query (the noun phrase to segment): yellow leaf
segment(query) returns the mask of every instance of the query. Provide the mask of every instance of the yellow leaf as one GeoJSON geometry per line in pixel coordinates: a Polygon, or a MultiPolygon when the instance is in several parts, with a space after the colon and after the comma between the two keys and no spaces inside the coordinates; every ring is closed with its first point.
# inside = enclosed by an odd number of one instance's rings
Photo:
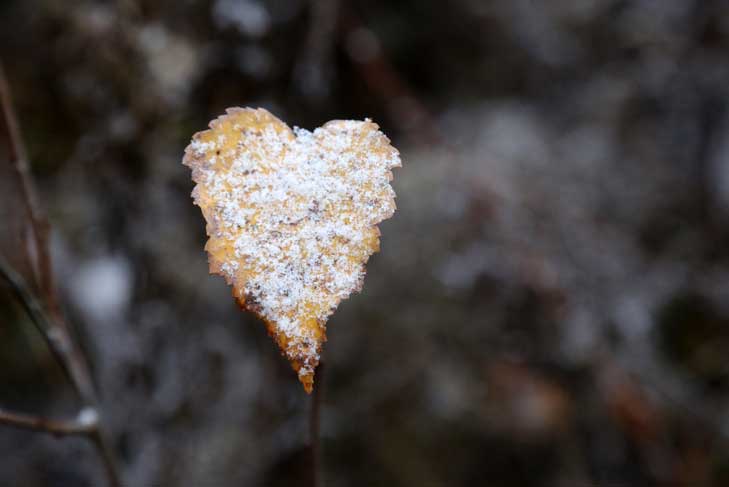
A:
{"type": "Polygon", "coordinates": [[[378,223],[392,215],[395,208],[391,168],[401,166],[398,152],[372,121],[331,121],[312,132],[288,126],[264,109],[232,108],[211,123],[210,130],[195,133],[182,162],[191,168],[194,182],[193,198],[205,217],[209,239],[206,246],[211,273],[222,275],[233,288],[233,294],[241,305],[261,318],[298,375],[307,393],[312,391],[314,374],[326,336],[326,322],[342,300],[361,288],[367,259],[380,248],[378,223]]]}

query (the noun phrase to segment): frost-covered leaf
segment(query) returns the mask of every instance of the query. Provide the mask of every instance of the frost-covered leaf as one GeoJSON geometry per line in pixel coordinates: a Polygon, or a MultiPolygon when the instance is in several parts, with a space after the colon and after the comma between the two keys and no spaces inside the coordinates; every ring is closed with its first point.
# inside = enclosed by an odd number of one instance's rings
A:
{"type": "Polygon", "coordinates": [[[342,300],[361,288],[367,260],[379,247],[379,231],[376,225],[393,214],[395,207],[391,168],[400,166],[399,154],[372,121],[331,121],[312,132],[297,128],[292,129],[264,109],[233,108],[210,124],[210,130],[195,134],[182,162],[190,167],[196,186],[192,193],[207,222],[209,264],[211,272],[222,275],[233,288],[233,294],[244,307],[262,318],[271,334],[292,364],[307,392],[312,390],[315,369],[318,364],[327,320],[342,300]]]}

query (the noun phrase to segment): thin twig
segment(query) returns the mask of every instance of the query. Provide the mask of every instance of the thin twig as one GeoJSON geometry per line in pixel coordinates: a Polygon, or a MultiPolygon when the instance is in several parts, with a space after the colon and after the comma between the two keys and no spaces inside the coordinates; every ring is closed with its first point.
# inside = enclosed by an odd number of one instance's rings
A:
{"type": "Polygon", "coordinates": [[[64,352],[64,343],[61,342],[63,335],[59,334],[53,333],[51,325],[40,303],[35,297],[28,287],[24,279],[0,256],[0,277],[5,280],[28,315],[42,338],[44,339],[50,351],[74,387],[77,385],[69,368],[66,362],[64,352]]]}
{"type": "Polygon", "coordinates": [[[1,61],[0,63],[0,104],[2,128],[7,134],[10,164],[16,175],[21,190],[22,200],[29,218],[34,239],[35,262],[33,262],[36,283],[44,294],[47,292],[52,278],[50,271],[49,258],[40,256],[42,252],[38,244],[47,241],[48,227],[45,216],[38,203],[38,199],[30,176],[27,151],[21,137],[18,120],[13,107],[12,98],[8,82],[1,61]]]}
{"type": "Polygon", "coordinates": [[[86,435],[94,444],[102,460],[110,487],[117,487],[121,485],[119,473],[110,444],[98,421],[97,404],[93,390],[91,396],[83,391],[71,365],[68,356],[70,350],[68,337],[62,333],[55,333],[50,321],[39,302],[30,291],[22,277],[18,274],[0,256],[0,275],[9,285],[27,313],[41,336],[46,342],[51,352],[87,405],[83,411],[93,411],[95,420],[84,425],[83,429],[78,427],[69,428],[73,423],[54,422],[40,418],[0,411],[0,424],[7,424],[33,430],[46,431],[57,434],[66,434],[86,435]],[[50,429],[58,425],[57,431],[50,429]]]}
{"type": "MultiPolygon", "coordinates": [[[[0,62],[0,127],[7,135],[11,167],[14,169],[20,186],[25,208],[28,214],[32,229],[36,260],[35,271],[37,283],[44,306],[31,292],[25,281],[4,262],[0,262],[0,274],[9,283],[48,345],[57,360],[66,373],[85,405],[85,410],[93,410],[98,418],[98,400],[88,365],[81,350],[73,339],[73,333],[65,318],[61,308],[53,276],[50,254],[49,239],[49,224],[38,203],[35,190],[29,169],[27,153],[21,137],[19,123],[13,107],[10,89],[0,62]]],[[[97,418],[92,430],[86,434],[94,444],[102,460],[110,487],[121,487],[121,480],[110,443],[100,422],[97,418]]]]}
{"type": "Polygon", "coordinates": [[[316,371],[316,381],[311,400],[311,405],[309,419],[310,455],[311,487],[318,487],[321,480],[320,439],[320,420],[324,381],[324,362],[320,361],[316,371]]]}
{"type": "Polygon", "coordinates": [[[73,384],[84,401],[94,404],[97,400],[90,374],[80,351],[73,340],[71,331],[63,315],[55,286],[49,248],[49,225],[46,216],[38,202],[37,194],[30,173],[26,149],[21,137],[18,119],[13,107],[10,88],[0,61],[0,106],[2,113],[2,128],[6,131],[8,140],[10,163],[16,174],[24,203],[31,224],[36,261],[36,280],[43,300],[52,319],[46,332],[57,338],[58,345],[64,349],[59,351],[65,356],[73,384]]]}
{"type": "Polygon", "coordinates": [[[90,436],[90,438],[96,449],[101,459],[106,475],[108,481],[109,487],[122,487],[121,476],[118,468],[116,459],[110,439],[100,423],[99,423],[90,436]]]}
{"type": "Polygon", "coordinates": [[[54,420],[43,417],[19,413],[11,412],[6,410],[0,409],[0,424],[6,425],[28,430],[48,433],[57,436],[92,436],[96,430],[97,425],[95,421],[86,421],[82,419],[70,420],[54,420]]]}

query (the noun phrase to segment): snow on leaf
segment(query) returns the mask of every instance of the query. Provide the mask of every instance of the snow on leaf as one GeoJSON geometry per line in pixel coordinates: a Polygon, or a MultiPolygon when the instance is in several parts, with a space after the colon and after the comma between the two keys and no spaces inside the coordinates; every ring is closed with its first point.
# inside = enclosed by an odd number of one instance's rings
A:
{"type": "Polygon", "coordinates": [[[380,248],[378,223],[392,216],[395,209],[394,192],[390,185],[392,168],[401,166],[399,154],[372,121],[331,121],[313,131],[288,126],[264,109],[232,108],[211,123],[210,130],[195,133],[182,162],[191,168],[194,182],[193,198],[205,217],[209,239],[206,246],[211,273],[220,274],[233,286],[233,294],[243,307],[259,316],[293,367],[307,392],[312,391],[314,374],[326,336],[326,322],[342,300],[361,288],[367,259],[380,248]]]}

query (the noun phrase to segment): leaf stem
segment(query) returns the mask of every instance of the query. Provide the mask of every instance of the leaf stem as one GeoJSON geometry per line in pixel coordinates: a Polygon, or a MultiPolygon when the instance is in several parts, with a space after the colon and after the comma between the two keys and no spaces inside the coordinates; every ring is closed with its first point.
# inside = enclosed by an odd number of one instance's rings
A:
{"type": "Polygon", "coordinates": [[[311,482],[311,487],[319,487],[321,480],[320,421],[322,400],[324,383],[324,372],[325,368],[323,360],[318,365],[316,372],[316,380],[313,392],[311,398],[311,405],[309,417],[310,464],[311,482]]]}

